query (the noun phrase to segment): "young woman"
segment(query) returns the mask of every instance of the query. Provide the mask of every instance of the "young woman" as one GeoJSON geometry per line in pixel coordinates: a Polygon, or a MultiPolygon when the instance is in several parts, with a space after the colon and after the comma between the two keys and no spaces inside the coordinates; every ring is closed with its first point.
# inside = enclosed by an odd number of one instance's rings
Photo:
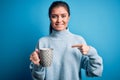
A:
{"type": "Polygon", "coordinates": [[[30,67],[33,79],[36,80],[81,80],[81,69],[85,69],[87,76],[92,77],[94,77],[101,76],[103,68],[102,58],[99,56],[96,50],[96,49],[91,46],[88,46],[85,41],[82,37],[74,34],[70,32],[68,28],[68,24],[70,17],[70,11],[69,7],[67,3],[63,1],[56,1],[52,3],[49,9],[50,27],[50,35],[40,38],[37,45],[36,50],[31,54],[30,58],[31,62],[30,67]],[[42,67],[40,64],[40,59],[38,56],[38,50],[41,48],[53,48],[53,55],[54,53],[52,65],[49,67],[42,67]]]}

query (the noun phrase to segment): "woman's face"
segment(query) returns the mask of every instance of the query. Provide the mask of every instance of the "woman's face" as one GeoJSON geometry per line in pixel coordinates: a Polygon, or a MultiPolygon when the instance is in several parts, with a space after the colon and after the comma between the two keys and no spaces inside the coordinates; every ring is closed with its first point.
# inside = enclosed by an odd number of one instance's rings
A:
{"type": "Polygon", "coordinates": [[[68,24],[69,18],[69,16],[67,10],[63,7],[56,7],[52,9],[51,16],[50,17],[52,28],[58,31],[65,30],[68,24]]]}

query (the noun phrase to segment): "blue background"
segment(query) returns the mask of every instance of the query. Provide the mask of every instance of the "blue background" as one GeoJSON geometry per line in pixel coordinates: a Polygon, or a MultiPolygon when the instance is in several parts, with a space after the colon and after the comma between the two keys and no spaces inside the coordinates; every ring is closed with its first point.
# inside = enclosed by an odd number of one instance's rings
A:
{"type": "MultiPolygon", "coordinates": [[[[30,60],[29,62],[29,57],[31,53],[32,53],[39,38],[43,36],[48,35],[49,31],[49,26],[48,9],[50,5],[53,0],[0,0],[0,80],[32,80],[31,75],[29,68],[30,60]]],[[[107,80],[120,79],[120,73],[119,75],[120,69],[120,63],[119,59],[120,55],[119,51],[120,45],[120,31],[119,33],[120,27],[120,1],[118,0],[66,0],[70,6],[71,10],[71,17],[69,25],[70,31],[76,34],[83,36],[88,44],[94,46],[98,51],[99,55],[103,57],[104,67],[103,76],[99,78],[87,78],[85,75],[84,71],[82,72],[83,80],[107,80]]]]}

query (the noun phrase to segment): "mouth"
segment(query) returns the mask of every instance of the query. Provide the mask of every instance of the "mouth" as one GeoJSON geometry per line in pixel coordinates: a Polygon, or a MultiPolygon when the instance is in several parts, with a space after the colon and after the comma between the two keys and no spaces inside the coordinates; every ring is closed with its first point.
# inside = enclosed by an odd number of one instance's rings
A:
{"type": "Polygon", "coordinates": [[[63,26],[65,24],[54,24],[57,26],[63,26]]]}

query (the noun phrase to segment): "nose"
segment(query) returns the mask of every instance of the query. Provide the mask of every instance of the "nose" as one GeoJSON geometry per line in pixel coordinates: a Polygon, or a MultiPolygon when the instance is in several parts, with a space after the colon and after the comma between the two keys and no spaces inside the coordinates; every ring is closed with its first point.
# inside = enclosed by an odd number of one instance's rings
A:
{"type": "Polygon", "coordinates": [[[61,16],[60,18],[59,16],[57,19],[57,22],[61,22],[62,20],[61,16]]]}

